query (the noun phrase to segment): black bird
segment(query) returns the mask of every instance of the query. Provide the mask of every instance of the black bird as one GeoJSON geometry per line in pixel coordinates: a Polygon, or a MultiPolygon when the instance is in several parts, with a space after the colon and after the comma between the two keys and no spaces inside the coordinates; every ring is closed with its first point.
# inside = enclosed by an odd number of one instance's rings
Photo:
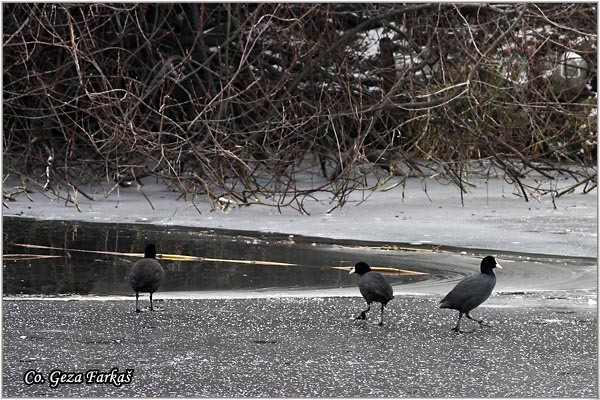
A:
{"type": "Polygon", "coordinates": [[[440,308],[447,308],[454,309],[459,311],[459,316],[457,324],[452,330],[459,333],[464,331],[460,331],[460,323],[464,313],[468,319],[478,322],[480,326],[484,324],[484,320],[478,320],[470,316],[470,311],[482,304],[491,294],[496,283],[496,279],[493,268],[502,268],[492,256],[487,256],[482,260],[480,268],[482,273],[467,277],[462,280],[440,301],[440,308]]]}
{"type": "Polygon", "coordinates": [[[150,295],[150,310],[154,311],[152,299],[153,293],[157,291],[164,278],[164,269],[156,259],[156,248],[154,244],[148,244],[145,249],[144,258],[137,261],[133,264],[130,275],[130,283],[132,288],[136,293],[136,312],[140,312],[138,305],[139,292],[148,292],[150,295]]]}
{"type": "Polygon", "coordinates": [[[394,298],[392,288],[386,279],[379,273],[372,271],[369,265],[364,262],[358,262],[350,272],[350,274],[355,273],[359,275],[358,284],[359,289],[367,304],[367,309],[361,312],[355,319],[356,320],[360,319],[365,320],[366,318],[366,313],[370,310],[371,302],[377,302],[381,303],[381,317],[380,315],[379,325],[383,325],[383,316],[384,308],[390,300],[394,298]]]}

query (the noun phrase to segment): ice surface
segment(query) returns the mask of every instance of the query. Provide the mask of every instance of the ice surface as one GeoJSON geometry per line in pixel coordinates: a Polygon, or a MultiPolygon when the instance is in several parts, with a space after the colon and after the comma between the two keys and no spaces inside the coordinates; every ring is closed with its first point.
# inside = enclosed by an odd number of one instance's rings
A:
{"type": "Polygon", "coordinates": [[[450,331],[457,319],[457,313],[438,309],[437,299],[403,296],[394,299],[387,308],[385,324],[381,327],[370,324],[377,316],[369,314],[369,320],[350,322],[347,318],[364,304],[359,298],[213,300],[165,300],[162,312],[134,313],[132,302],[116,301],[99,302],[89,301],[51,302],[5,301],[3,307],[3,397],[349,397],[582,397],[597,398],[597,315],[595,310],[571,307],[566,310],[556,308],[558,300],[547,300],[537,296],[544,303],[537,306],[475,309],[474,315],[493,323],[494,327],[479,327],[471,321],[464,321],[464,328],[474,329],[473,333],[458,335],[450,331]],[[53,390],[46,384],[28,386],[23,383],[23,373],[32,367],[46,375],[55,368],[71,371],[85,371],[92,368],[107,371],[115,367],[136,369],[131,383],[120,387],[109,385],[63,384],[53,390]]]}

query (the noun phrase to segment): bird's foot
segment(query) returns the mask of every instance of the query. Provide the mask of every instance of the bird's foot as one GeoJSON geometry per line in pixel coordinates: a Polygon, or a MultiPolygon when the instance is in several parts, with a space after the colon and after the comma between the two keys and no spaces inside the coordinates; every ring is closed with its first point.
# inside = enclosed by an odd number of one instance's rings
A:
{"type": "Polygon", "coordinates": [[[475,331],[473,330],[462,330],[457,327],[455,327],[451,329],[451,330],[459,334],[464,333],[472,333],[475,331]]]}
{"type": "Polygon", "coordinates": [[[366,313],[362,312],[362,313],[355,317],[354,320],[366,320],[366,313]]]}
{"type": "Polygon", "coordinates": [[[139,308],[134,311],[137,313],[141,313],[142,312],[139,308]]]}
{"type": "Polygon", "coordinates": [[[479,325],[483,327],[484,326],[489,327],[493,327],[494,325],[492,323],[481,320],[480,322],[479,320],[479,325]]]}

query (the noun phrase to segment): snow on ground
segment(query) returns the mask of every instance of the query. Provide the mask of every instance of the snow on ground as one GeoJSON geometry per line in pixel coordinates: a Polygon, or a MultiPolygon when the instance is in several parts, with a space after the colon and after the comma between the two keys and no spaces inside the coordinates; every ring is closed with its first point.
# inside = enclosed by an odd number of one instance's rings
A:
{"type": "MultiPolygon", "coordinates": [[[[178,200],[179,193],[171,192],[163,184],[146,182],[143,188],[155,210],[135,187],[119,189],[105,198],[106,188],[95,188],[94,202],[78,196],[80,212],[72,203],[68,204],[46,192],[35,191],[28,196],[19,195],[16,202],[5,202],[9,208],[4,208],[4,216],[19,216],[40,219],[75,220],[122,223],[141,223],[270,232],[341,239],[385,241],[400,243],[438,244],[469,248],[574,256],[597,257],[597,190],[587,194],[576,193],[556,198],[554,204],[550,195],[531,199],[528,203],[515,194],[513,186],[500,179],[475,181],[476,186],[464,195],[464,206],[461,205],[460,193],[456,187],[430,179],[413,178],[408,180],[404,191],[401,186],[386,192],[380,191],[373,193],[365,202],[360,201],[371,193],[354,192],[346,206],[328,213],[332,206],[326,192],[317,200],[306,200],[304,206],[311,215],[302,215],[289,207],[280,209],[266,206],[233,207],[225,211],[212,211],[208,199],[198,196],[195,201],[200,213],[190,201],[178,200]]],[[[4,184],[5,191],[18,184],[8,179],[4,184]]],[[[87,188],[87,194],[94,193],[94,189],[87,188]]]]}

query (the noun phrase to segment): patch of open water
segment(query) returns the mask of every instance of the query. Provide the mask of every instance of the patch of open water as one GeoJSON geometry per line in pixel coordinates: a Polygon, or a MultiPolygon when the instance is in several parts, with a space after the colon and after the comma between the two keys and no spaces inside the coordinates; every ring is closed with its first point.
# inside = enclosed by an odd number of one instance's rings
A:
{"type": "MultiPolygon", "coordinates": [[[[188,256],[190,260],[159,259],[166,272],[166,278],[159,291],[250,290],[272,288],[332,288],[354,286],[357,278],[348,274],[348,269],[363,258],[364,250],[353,248],[344,249],[334,246],[295,240],[294,236],[258,234],[251,237],[239,233],[206,229],[129,224],[111,224],[70,221],[43,221],[27,219],[4,218],[4,238],[3,287],[4,295],[53,295],[72,294],[115,295],[132,294],[127,277],[131,265],[142,255],[146,243],[155,243],[159,254],[170,256],[188,256]],[[130,253],[141,253],[132,257],[130,253]]],[[[415,282],[429,278],[427,273],[416,271],[407,273],[388,273],[387,277],[392,284],[415,282]]],[[[388,265],[389,261],[380,257],[369,257],[368,262],[377,267],[400,268],[388,265]]]]}

